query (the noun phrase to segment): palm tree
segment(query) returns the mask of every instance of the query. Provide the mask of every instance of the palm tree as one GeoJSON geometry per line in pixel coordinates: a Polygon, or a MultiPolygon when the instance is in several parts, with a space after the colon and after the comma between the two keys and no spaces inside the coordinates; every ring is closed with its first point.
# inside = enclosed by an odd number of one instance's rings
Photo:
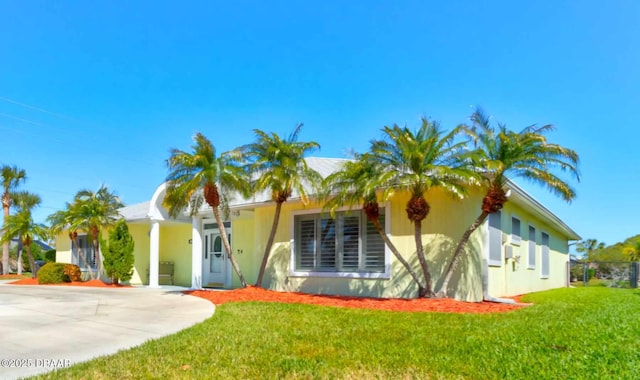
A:
{"type": "MultiPolygon", "coordinates": [[[[77,227],[74,227],[77,210],[78,206],[77,202],[72,204],[67,202],[64,210],[59,210],[48,216],[47,220],[50,225],[50,233],[52,236],[56,236],[63,231],[68,230],[68,235],[71,242],[71,248],[76,247],[81,264],[84,268],[88,268],[88,262],[86,258],[85,253],[82,248],[78,243],[78,236],[77,227]]],[[[91,274],[92,278],[93,274],[91,274]]]]}
{"type": "MultiPolygon", "coordinates": [[[[0,169],[0,182],[3,191],[2,198],[2,205],[4,216],[4,222],[6,226],[10,214],[9,210],[12,202],[12,193],[20,184],[26,180],[26,171],[15,166],[3,165],[0,169]]],[[[3,242],[2,265],[3,274],[5,275],[9,273],[9,245],[10,239],[3,242]]],[[[5,227],[4,229],[4,235],[8,235],[5,227]]]]}
{"type": "Polygon", "coordinates": [[[483,199],[480,214],[464,233],[456,248],[451,262],[445,274],[439,295],[446,296],[448,289],[448,285],[463,253],[465,246],[471,235],[484,221],[488,215],[499,211],[508,200],[505,190],[505,184],[509,178],[520,177],[542,185],[568,202],[575,198],[575,191],[568,183],[551,172],[558,167],[562,171],[568,171],[579,181],[580,177],[578,169],[579,157],[575,151],[548,142],[544,135],[553,129],[552,125],[530,126],[517,133],[510,130],[503,124],[499,124],[497,129],[493,128],[486,114],[479,107],[471,116],[472,126],[464,128],[478,148],[479,159],[476,165],[487,187],[487,191],[483,199]]]}
{"type": "Polygon", "coordinates": [[[350,208],[354,205],[361,204],[367,219],[372,223],[387,246],[407,271],[418,286],[418,293],[422,298],[426,293],[426,289],[414,269],[403,257],[387,235],[380,222],[380,214],[376,192],[380,187],[380,179],[384,182],[383,173],[373,160],[369,159],[367,154],[361,155],[355,153],[353,161],[348,161],[343,164],[339,171],[333,173],[324,180],[322,197],[325,210],[330,210],[331,214],[335,214],[336,209],[345,205],[350,208]]]}
{"type": "Polygon", "coordinates": [[[320,174],[308,166],[304,158],[307,153],[319,148],[319,144],[315,142],[301,142],[297,140],[303,124],[299,124],[287,139],[282,139],[275,133],[268,134],[258,129],[254,129],[257,141],[242,148],[249,162],[246,167],[249,173],[255,173],[256,178],[251,181],[253,192],[258,193],[264,191],[270,191],[272,200],[276,203],[276,209],[270,233],[265,249],[256,282],[256,286],[261,287],[266,267],[278,227],[282,204],[287,201],[295,190],[302,199],[303,203],[307,203],[307,194],[304,186],[309,185],[314,186],[322,181],[320,174]]]}
{"type": "MultiPolygon", "coordinates": [[[[12,206],[14,207],[17,213],[25,212],[26,211],[30,211],[41,203],[41,199],[39,195],[24,191],[14,193],[12,198],[13,202],[12,206]]],[[[22,240],[22,236],[18,236],[18,244],[17,267],[17,272],[19,275],[22,274],[22,251],[23,245],[22,240]]],[[[31,271],[35,270],[32,266],[31,271]]]]}
{"type": "MultiPolygon", "coordinates": [[[[34,222],[31,213],[31,209],[27,207],[19,210],[15,215],[11,215],[6,219],[5,228],[6,234],[1,238],[2,242],[9,242],[13,236],[20,236],[21,242],[26,250],[32,274],[32,278],[36,278],[35,269],[35,262],[31,250],[31,245],[35,236],[36,237],[46,241],[47,237],[47,230],[45,226],[34,222]]],[[[31,204],[35,204],[36,205],[40,203],[40,197],[29,193],[26,205],[31,204]]]]}
{"type": "Polygon", "coordinates": [[[225,152],[217,156],[215,148],[209,140],[202,133],[197,133],[193,139],[195,143],[192,147],[192,153],[176,149],[171,149],[170,156],[166,161],[169,171],[167,178],[167,187],[163,204],[173,218],[187,207],[193,217],[205,201],[211,207],[218,226],[223,244],[230,261],[241,283],[242,287],[246,287],[246,282],[231,250],[230,245],[220,212],[220,206],[227,206],[227,196],[232,192],[237,191],[247,196],[247,184],[246,175],[237,162],[241,157],[241,152],[237,150],[225,152]]]}
{"type": "Polygon", "coordinates": [[[596,239],[584,239],[586,240],[579,241],[576,245],[576,251],[582,253],[584,259],[590,260],[594,251],[596,250],[605,248],[606,244],[604,242],[600,242],[596,239]]]}
{"type": "Polygon", "coordinates": [[[475,174],[470,167],[465,141],[455,141],[460,132],[459,126],[446,134],[437,122],[423,118],[421,126],[415,133],[406,127],[402,128],[397,125],[383,127],[384,139],[372,141],[368,157],[381,167],[380,183],[384,188],[384,199],[397,190],[409,191],[411,197],[406,206],[407,217],[414,225],[414,235],[416,246],[416,253],[424,276],[426,297],[433,296],[430,274],[422,243],[422,222],[428,215],[430,207],[424,195],[432,188],[441,188],[455,197],[462,198],[468,184],[475,183],[475,174]]]}
{"type": "Polygon", "coordinates": [[[96,276],[99,277],[102,269],[99,247],[99,237],[102,229],[113,226],[120,216],[119,211],[124,205],[116,194],[108,189],[107,185],[103,185],[95,192],[88,189],[81,190],[75,195],[73,204],[69,209],[70,231],[85,230],[91,235],[96,269],[96,276]]]}

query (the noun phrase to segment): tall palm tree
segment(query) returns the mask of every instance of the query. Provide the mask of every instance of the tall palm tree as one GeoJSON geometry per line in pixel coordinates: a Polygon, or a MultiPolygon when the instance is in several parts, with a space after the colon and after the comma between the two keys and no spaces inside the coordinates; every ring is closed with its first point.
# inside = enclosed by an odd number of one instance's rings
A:
{"type": "Polygon", "coordinates": [[[457,266],[471,235],[484,221],[488,215],[499,211],[508,200],[505,190],[505,184],[509,178],[520,177],[542,185],[563,199],[569,202],[575,198],[575,191],[569,184],[553,173],[554,168],[569,172],[579,182],[580,176],[578,168],[579,158],[577,152],[556,144],[549,143],[544,134],[554,129],[552,125],[530,126],[517,133],[510,130],[503,124],[499,124],[497,129],[492,126],[488,117],[479,107],[471,116],[472,125],[464,129],[477,146],[479,157],[476,166],[482,176],[487,190],[482,202],[480,214],[464,233],[457,246],[438,294],[443,297],[447,294],[449,282],[457,266]]]}
{"type": "MultiPolygon", "coordinates": [[[[47,220],[50,226],[50,234],[55,237],[56,236],[63,231],[68,230],[68,235],[71,242],[71,248],[76,247],[80,262],[83,268],[89,268],[88,262],[84,251],[78,242],[78,234],[75,220],[78,206],[77,202],[71,203],[67,202],[64,210],[59,210],[48,216],[47,220]]],[[[91,276],[94,277],[92,272],[91,276]]]]}
{"type": "Polygon", "coordinates": [[[415,133],[406,127],[392,126],[383,128],[384,139],[371,141],[369,158],[379,165],[382,174],[380,181],[386,198],[396,190],[408,191],[411,195],[406,207],[407,218],[414,224],[414,237],[416,245],[416,254],[424,276],[426,297],[433,296],[429,268],[424,252],[422,241],[422,222],[428,215],[430,206],[424,196],[431,188],[441,188],[455,197],[462,198],[468,184],[475,183],[475,174],[471,169],[465,141],[457,141],[460,131],[459,127],[445,133],[437,122],[423,118],[421,126],[415,133]]]}
{"type": "Polygon", "coordinates": [[[100,234],[103,229],[114,225],[120,216],[119,211],[124,205],[116,194],[108,189],[107,185],[103,185],[95,192],[88,189],[81,190],[75,195],[73,204],[70,208],[70,231],[85,230],[91,235],[96,269],[96,276],[99,277],[102,270],[101,259],[99,248],[99,238],[100,234]]]}
{"type": "Polygon", "coordinates": [[[404,258],[387,235],[380,222],[380,214],[376,192],[385,181],[383,172],[373,160],[369,159],[367,154],[354,154],[354,161],[348,161],[343,164],[339,171],[333,173],[326,178],[323,183],[323,189],[322,200],[324,200],[324,209],[334,214],[336,209],[345,205],[350,208],[355,205],[361,204],[366,217],[373,225],[378,233],[394,255],[407,271],[418,286],[418,296],[423,297],[426,293],[426,289],[422,282],[413,268],[404,258]]]}
{"type": "Polygon", "coordinates": [[[171,149],[170,156],[166,161],[169,171],[166,179],[167,187],[163,204],[167,209],[170,215],[174,217],[187,208],[193,217],[205,201],[211,207],[218,226],[223,244],[230,261],[243,287],[247,285],[240,268],[232,252],[223,221],[220,214],[220,207],[227,205],[228,197],[231,192],[239,192],[246,197],[248,190],[246,175],[241,166],[236,163],[241,157],[241,152],[237,150],[225,152],[217,156],[215,148],[211,142],[201,133],[197,133],[193,139],[195,143],[192,147],[192,152],[187,152],[177,149],[171,149]]]}
{"type": "Polygon", "coordinates": [[[256,282],[256,286],[261,287],[265,270],[278,227],[282,204],[287,201],[294,191],[298,193],[305,204],[307,200],[306,186],[313,186],[320,183],[322,179],[319,173],[309,167],[304,159],[306,154],[320,147],[317,142],[301,142],[297,140],[303,124],[299,124],[287,139],[283,139],[275,133],[268,134],[258,129],[253,129],[257,140],[252,144],[243,147],[243,151],[249,163],[246,167],[249,173],[255,173],[255,178],[251,180],[253,192],[258,193],[264,191],[270,191],[272,200],[277,204],[270,233],[265,249],[256,282]]]}
{"type": "Polygon", "coordinates": [[[590,238],[592,239],[587,239],[580,241],[576,245],[576,251],[582,253],[584,258],[588,260],[591,259],[593,251],[605,248],[606,244],[604,242],[600,242],[596,239],[590,238]]]}
{"type": "MultiPolygon", "coordinates": [[[[39,195],[25,191],[14,192],[12,199],[13,200],[12,205],[17,213],[28,211],[30,212],[33,208],[37,207],[41,202],[41,198],[39,195]]],[[[18,244],[17,267],[17,272],[19,275],[22,274],[22,250],[23,246],[22,240],[22,236],[18,236],[18,244]]],[[[33,272],[33,267],[31,269],[33,272]]]]}
{"type": "MultiPolygon", "coordinates": [[[[9,242],[13,236],[20,236],[21,241],[27,253],[32,274],[32,278],[36,278],[35,271],[35,262],[31,250],[31,245],[35,237],[44,240],[48,238],[46,226],[34,222],[32,217],[30,208],[23,208],[13,215],[11,215],[6,219],[5,228],[6,234],[1,238],[2,242],[9,242]]],[[[29,202],[36,201],[35,204],[41,203],[39,197],[32,194],[30,194],[29,202]]]]}
{"type": "MultiPolygon", "coordinates": [[[[7,223],[10,212],[9,210],[12,202],[12,193],[20,184],[26,180],[26,171],[17,167],[18,166],[3,165],[0,169],[0,182],[3,192],[1,198],[5,225],[7,223]]],[[[9,273],[9,245],[10,239],[3,242],[2,251],[2,270],[5,275],[9,273]]],[[[4,228],[4,235],[7,234],[6,228],[4,228]]]]}

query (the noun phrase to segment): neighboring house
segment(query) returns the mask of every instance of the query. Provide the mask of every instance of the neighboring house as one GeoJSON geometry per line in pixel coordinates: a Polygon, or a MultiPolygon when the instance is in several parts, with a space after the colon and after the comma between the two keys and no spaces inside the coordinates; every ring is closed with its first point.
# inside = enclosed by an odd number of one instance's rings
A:
{"type": "MultiPolygon", "coordinates": [[[[318,203],[305,205],[295,196],[283,206],[276,238],[265,274],[264,285],[270,289],[321,294],[333,294],[376,297],[415,297],[417,288],[401,265],[395,259],[359,208],[339,211],[333,220],[318,203]]],[[[509,183],[510,198],[501,212],[490,216],[469,240],[467,258],[461,262],[451,282],[452,295],[457,299],[476,301],[489,297],[509,296],[566,286],[568,282],[568,242],[581,238],[560,219],[513,183],[509,183]]],[[[204,206],[194,218],[184,214],[177,218],[170,218],[162,205],[166,184],[158,187],[150,201],[120,209],[135,240],[135,263],[132,284],[146,284],[156,288],[159,283],[159,262],[174,262],[174,284],[194,288],[212,287],[235,288],[239,283],[221,243],[217,225],[209,208],[204,206]]],[[[435,188],[425,195],[432,209],[423,223],[423,240],[433,279],[439,279],[449,263],[456,244],[465,230],[479,215],[482,195],[480,191],[473,191],[464,201],[455,200],[435,188]]],[[[234,200],[230,206],[230,214],[225,224],[231,239],[232,250],[248,283],[255,282],[272,222],[275,205],[266,194],[246,200],[234,200]]],[[[388,201],[380,204],[386,232],[402,254],[420,271],[415,256],[413,226],[406,217],[405,209],[409,194],[398,193],[388,201]]],[[[79,263],[76,250],[72,248],[66,232],[56,239],[57,261],[79,263]]],[[[307,163],[324,176],[338,169],[344,159],[308,158],[307,163]]],[[[81,233],[83,247],[90,249],[90,244],[81,233]]]]}

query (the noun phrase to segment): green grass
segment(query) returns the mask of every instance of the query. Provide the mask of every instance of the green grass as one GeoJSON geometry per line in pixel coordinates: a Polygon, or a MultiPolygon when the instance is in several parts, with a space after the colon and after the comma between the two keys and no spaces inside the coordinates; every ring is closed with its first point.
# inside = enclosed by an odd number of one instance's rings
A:
{"type": "Polygon", "coordinates": [[[11,273],[8,275],[0,275],[0,279],[6,279],[17,280],[25,278],[31,278],[32,276],[31,272],[22,272],[21,276],[15,273],[11,273]]]}
{"type": "Polygon", "coordinates": [[[640,373],[640,292],[636,290],[597,288],[561,289],[529,295],[523,299],[536,305],[513,312],[484,315],[464,315],[437,313],[405,313],[335,308],[306,305],[263,303],[241,303],[221,305],[212,318],[180,333],[147,343],[139,347],[43,376],[47,378],[121,379],[134,378],[203,378],[236,379],[361,378],[532,379],[591,379],[598,378],[635,379],[640,373]]]}

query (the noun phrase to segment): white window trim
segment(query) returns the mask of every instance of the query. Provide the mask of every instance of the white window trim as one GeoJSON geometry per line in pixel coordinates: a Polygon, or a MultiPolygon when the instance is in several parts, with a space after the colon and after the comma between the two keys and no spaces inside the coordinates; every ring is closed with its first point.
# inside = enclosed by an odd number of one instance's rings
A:
{"type": "Polygon", "coordinates": [[[527,269],[535,270],[536,266],[538,262],[537,258],[538,246],[537,240],[538,230],[534,225],[529,224],[527,229],[528,231],[527,257],[527,269]],[[534,228],[535,234],[533,240],[534,245],[533,250],[534,262],[531,266],[531,251],[530,242],[531,244],[530,228],[534,228]]]}
{"type": "Polygon", "coordinates": [[[511,218],[511,244],[514,245],[519,246],[521,245],[522,235],[522,223],[521,219],[516,216],[512,215],[511,218]],[[514,234],[513,231],[513,221],[514,219],[518,221],[519,222],[520,230],[520,236],[514,234]]]}
{"type": "MultiPolygon", "coordinates": [[[[319,208],[314,209],[298,210],[292,212],[290,218],[290,254],[289,277],[306,277],[329,278],[343,278],[366,279],[391,279],[391,251],[385,242],[385,268],[383,272],[360,273],[354,272],[339,272],[295,271],[295,217],[300,215],[319,214],[328,214],[328,211],[324,211],[319,208]]],[[[385,232],[389,236],[391,228],[391,215],[389,202],[378,204],[385,209],[385,232]]],[[[362,212],[362,206],[356,207],[342,207],[336,210],[336,212],[362,212]]]]}
{"type": "Polygon", "coordinates": [[[551,241],[551,236],[547,231],[540,230],[540,279],[549,279],[551,270],[551,247],[550,249],[551,241]],[[547,267],[548,273],[543,273],[544,268],[543,261],[544,248],[545,246],[543,243],[543,234],[546,234],[548,237],[548,241],[546,246],[547,248],[547,267]]]}

